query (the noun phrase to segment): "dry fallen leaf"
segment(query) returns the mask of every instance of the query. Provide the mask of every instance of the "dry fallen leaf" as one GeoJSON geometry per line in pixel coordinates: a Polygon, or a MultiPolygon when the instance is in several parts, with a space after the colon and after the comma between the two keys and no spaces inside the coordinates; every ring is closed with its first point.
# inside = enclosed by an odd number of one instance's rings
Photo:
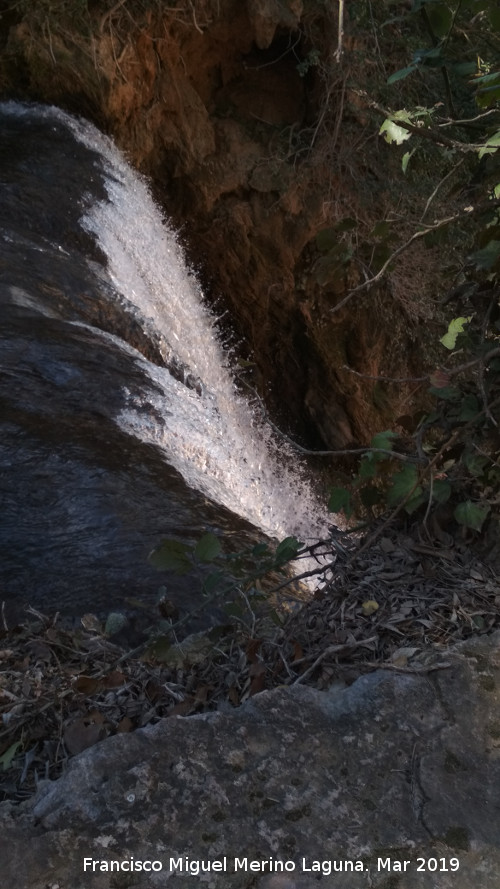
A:
{"type": "Polygon", "coordinates": [[[63,735],[63,739],[66,747],[69,753],[75,754],[79,753],[103,739],[106,735],[106,730],[103,724],[98,724],[94,722],[88,722],[88,717],[82,716],[70,723],[66,728],[63,735]]]}
{"type": "Polygon", "coordinates": [[[83,675],[77,677],[74,683],[75,690],[87,696],[94,694],[101,686],[101,680],[83,675]]]}

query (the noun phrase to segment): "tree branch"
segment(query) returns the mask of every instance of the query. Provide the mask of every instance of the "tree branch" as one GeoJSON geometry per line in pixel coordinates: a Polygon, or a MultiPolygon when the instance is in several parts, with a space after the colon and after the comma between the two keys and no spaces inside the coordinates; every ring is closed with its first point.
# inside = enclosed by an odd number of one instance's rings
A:
{"type": "Polygon", "coordinates": [[[387,119],[393,119],[397,126],[411,133],[440,145],[448,147],[464,152],[475,152],[484,147],[484,143],[464,143],[450,138],[428,127],[414,125],[406,121],[399,118],[395,119],[392,113],[374,100],[369,99],[365,91],[356,90],[357,95],[366,100],[367,107],[372,108],[387,119]]]}
{"type": "Polygon", "coordinates": [[[428,226],[423,229],[416,232],[405,242],[395,250],[382,266],[378,273],[354,288],[338,303],[329,310],[332,314],[337,312],[347,304],[354,295],[370,288],[379,281],[380,281],[393,261],[411,245],[415,241],[425,236],[431,231],[437,230],[463,217],[464,213],[459,213],[428,226]]]}

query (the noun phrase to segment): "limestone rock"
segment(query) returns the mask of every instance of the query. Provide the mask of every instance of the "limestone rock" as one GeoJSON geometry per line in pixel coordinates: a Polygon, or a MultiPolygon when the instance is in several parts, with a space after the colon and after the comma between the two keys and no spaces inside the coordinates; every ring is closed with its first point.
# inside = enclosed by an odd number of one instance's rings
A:
{"type": "Polygon", "coordinates": [[[53,886],[92,889],[121,886],[154,889],[175,878],[175,885],[192,887],[194,879],[216,889],[314,889],[321,874],[311,868],[320,861],[325,885],[343,889],[474,889],[497,889],[500,866],[498,791],[500,780],[498,716],[500,668],[499,635],[463,643],[423,674],[381,670],[361,678],[349,687],[334,687],[326,693],[300,686],[262,693],[238,709],[187,718],[174,717],[130,735],[116,735],[75,757],[61,780],[43,783],[35,800],[18,808],[0,806],[3,845],[0,855],[4,885],[37,889],[53,886]],[[154,874],[84,871],[84,857],[103,862],[126,860],[161,862],[162,870],[154,874]],[[197,862],[225,861],[228,869],[195,875],[197,862]],[[248,859],[247,865],[234,870],[235,859],[248,859]],[[287,862],[288,872],[278,871],[278,861],[287,862]],[[268,862],[255,871],[249,861],[268,862]],[[174,869],[172,860],[182,859],[183,869],[174,869]]]}

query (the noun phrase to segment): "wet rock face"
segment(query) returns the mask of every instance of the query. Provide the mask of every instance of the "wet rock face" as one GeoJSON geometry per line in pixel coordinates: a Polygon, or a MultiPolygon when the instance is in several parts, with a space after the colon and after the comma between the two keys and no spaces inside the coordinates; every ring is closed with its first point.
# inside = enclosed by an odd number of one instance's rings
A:
{"type": "MultiPolygon", "coordinates": [[[[16,115],[2,114],[0,133],[0,420],[0,599],[5,602],[8,624],[20,616],[25,603],[45,611],[73,615],[122,607],[127,596],[153,602],[164,579],[148,563],[148,554],[162,538],[172,536],[192,543],[210,527],[248,532],[249,526],[189,488],[154,446],[142,443],[119,423],[120,412],[134,403],[144,419],[160,428],[169,422],[168,408],[160,414],[153,404],[157,392],[142,357],[164,367],[162,344],[149,334],[131,310],[121,305],[107,275],[103,256],[78,223],[87,205],[105,196],[101,161],[54,120],[36,120],[20,110],[16,115]]],[[[198,580],[176,578],[168,593],[186,611],[200,602],[198,580]]],[[[170,368],[177,380],[183,374],[180,364],[170,368]]]]}
{"type": "Polygon", "coordinates": [[[21,884],[27,889],[56,884],[81,889],[128,885],[129,875],[107,873],[99,868],[84,872],[84,859],[101,862],[136,860],[160,862],[162,870],[155,874],[135,872],[132,886],[145,889],[166,885],[171,870],[177,886],[192,886],[197,863],[226,862],[225,867],[202,875],[214,889],[316,889],[319,879],[342,889],[359,889],[364,885],[380,889],[497,889],[500,861],[497,812],[499,635],[462,644],[445,655],[432,655],[420,676],[382,670],[363,677],[349,687],[320,692],[309,688],[278,689],[258,695],[236,710],[188,718],[173,717],[130,735],[117,735],[75,756],[63,778],[42,785],[35,800],[16,809],[0,805],[3,842],[2,869],[6,885],[21,884]],[[253,869],[234,863],[245,859],[267,864],[253,869]],[[288,862],[287,873],[271,867],[278,862],[288,862]]]}
{"type": "MultiPolygon", "coordinates": [[[[330,310],[350,285],[358,283],[359,269],[342,269],[326,286],[318,286],[314,270],[318,258],[315,235],[345,213],[365,215],[367,194],[356,195],[356,185],[320,151],[318,129],[324,108],[320,79],[309,52],[335,42],[335,23],[324,4],[289,0],[199,0],[175,10],[153,8],[133,19],[120,6],[104,12],[96,7],[71,42],[54,21],[50,47],[44,37],[43,23],[33,10],[10,29],[3,76],[4,92],[19,96],[19,82],[24,82],[22,95],[52,102],[85,115],[112,134],[136,165],[153,177],[157,193],[176,223],[182,226],[190,256],[202,273],[208,292],[230,311],[231,325],[257,367],[252,382],[265,394],[285,428],[312,442],[342,447],[390,424],[399,407],[373,395],[372,389],[344,369],[345,363],[361,373],[410,376],[412,356],[419,352],[410,340],[406,314],[387,294],[361,312],[352,305],[333,317],[330,310]]],[[[340,101],[337,93],[331,94],[331,104],[340,101]]],[[[353,140],[352,122],[347,139],[353,140]]]]}
{"type": "MultiPolygon", "coordinates": [[[[162,538],[172,536],[194,543],[209,527],[244,529],[246,525],[189,488],[175,470],[168,466],[154,447],[143,444],[120,428],[117,418],[130,399],[141,403],[144,416],[157,423],[168,423],[168,414],[159,418],[151,402],[155,394],[136,360],[140,356],[96,329],[75,326],[60,319],[48,318],[26,307],[3,305],[0,309],[1,325],[0,348],[1,355],[0,406],[1,411],[0,478],[2,509],[0,513],[0,578],[9,621],[20,614],[25,603],[44,611],[75,615],[90,611],[106,613],[112,608],[125,607],[125,598],[144,598],[149,604],[155,600],[162,577],[147,563],[148,554],[162,538]]],[[[193,578],[174,578],[168,592],[182,609],[191,609],[199,602],[198,581],[193,578]]]]}

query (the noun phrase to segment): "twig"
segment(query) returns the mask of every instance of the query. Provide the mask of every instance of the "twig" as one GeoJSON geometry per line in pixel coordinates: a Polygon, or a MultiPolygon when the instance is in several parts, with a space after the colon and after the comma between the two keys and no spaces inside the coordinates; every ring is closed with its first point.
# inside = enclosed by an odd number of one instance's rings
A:
{"type": "Polygon", "coordinates": [[[49,18],[47,18],[46,21],[48,37],[49,48],[51,57],[54,64],[55,65],[57,65],[56,59],[54,54],[52,41],[52,37],[49,18]]]}
{"type": "Polygon", "coordinates": [[[105,25],[107,20],[111,18],[126,1],[127,0],[119,0],[116,4],[102,16],[99,27],[99,31],[102,36],[103,34],[105,25]]]}
{"type": "Polygon", "coordinates": [[[324,566],[317,565],[319,566],[301,574],[292,576],[270,591],[272,595],[297,581],[322,574],[329,570],[333,570],[334,563],[332,562],[324,566]]]}
{"type": "Polygon", "coordinates": [[[439,190],[444,184],[458,169],[465,161],[465,158],[461,158],[459,162],[455,165],[452,168],[437,184],[427,201],[424,210],[420,219],[421,224],[422,223],[434,198],[439,190]]]}
{"type": "Polygon", "coordinates": [[[467,124],[474,123],[481,119],[493,114],[497,114],[497,109],[495,108],[481,113],[472,118],[456,120],[457,119],[449,119],[438,124],[439,127],[457,126],[467,124]]]}
{"type": "Polygon", "coordinates": [[[396,378],[385,376],[365,374],[355,370],[347,365],[345,363],[341,368],[359,377],[370,380],[396,383],[419,382],[424,382],[429,379],[429,375],[415,378],[415,377],[396,378]]]}
{"type": "Polygon", "coordinates": [[[400,118],[394,119],[393,114],[374,100],[368,99],[366,92],[361,90],[356,90],[357,95],[365,99],[368,107],[372,108],[386,118],[394,120],[397,126],[402,128],[411,133],[433,142],[437,144],[446,146],[466,153],[470,152],[474,152],[484,147],[484,143],[464,143],[447,137],[428,127],[414,125],[400,118]]]}
{"type": "Polygon", "coordinates": [[[194,3],[190,0],[190,4],[192,11],[193,23],[196,29],[199,33],[203,35],[204,32],[198,24],[196,17],[196,14],[195,7],[194,3]]]}
{"type": "Polygon", "coordinates": [[[323,105],[323,108],[310,142],[309,150],[312,150],[326,114],[329,108],[330,99],[333,89],[333,84],[328,89],[323,105]]]}
{"type": "Polygon", "coordinates": [[[334,654],[338,654],[344,651],[350,651],[356,648],[365,646],[377,641],[378,636],[373,636],[366,639],[351,643],[333,645],[326,648],[317,658],[314,662],[307,670],[294,680],[292,686],[300,684],[309,676],[310,676],[323,660],[328,656],[334,654]]]}
{"type": "Polygon", "coordinates": [[[431,540],[431,536],[428,529],[427,525],[427,521],[430,513],[432,502],[433,497],[434,481],[434,474],[432,470],[430,473],[430,484],[428,500],[425,514],[423,520],[423,526],[427,535],[428,539],[431,540]]]}
{"type": "Polygon", "coordinates": [[[263,411],[265,419],[269,426],[282,438],[301,454],[309,456],[347,456],[359,454],[365,454],[369,452],[384,454],[404,462],[414,463],[418,463],[422,462],[421,458],[387,449],[379,448],[373,448],[369,446],[358,448],[351,448],[335,450],[310,450],[300,445],[284,433],[270,418],[265,405],[263,401],[253,387],[249,385],[246,381],[240,380],[253,394],[258,401],[263,411]]]}
{"type": "MultiPolygon", "coordinates": [[[[287,48],[281,55],[269,62],[264,63],[259,65],[244,65],[246,70],[259,70],[276,64],[284,58],[291,52],[292,52],[302,39],[302,34],[300,33],[296,40],[292,45],[289,44],[287,48]]],[[[297,55],[294,57],[297,58],[297,55]]]]}
{"type": "Polygon", "coordinates": [[[483,356],[470,360],[470,361],[451,369],[444,368],[444,371],[450,376],[454,376],[465,371],[478,364],[485,364],[493,358],[500,355],[500,347],[496,347],[488,352],[483,356]]]}
{"type": "Polygon", "coordinates": [[[439,670],[451,668],[453,664],[449,662],[445,662],[429,665],[403,666],[388,663],[374,664],[370,662],[358,662],[357,666],[368,666],[375,670],[383,669],[412,674],[422,674],[432,672],[439,670]]]}
{"type": "MultiPolygon", "coordinates": [[[[0,738],[4,737],[10,734],[13,730],[17,731],[22,726],[33,718],[33,706],[30,711],[21,719],[15,722],[7,728],[0,732],[0,738]]],[[[53,706],[53,701],[52,699],[40,707],[36,706],[36,714],[37,716],[53,706]]],[[[69,688],[59,693],[58,698],[59,700],[75,693],[73,688],[69,688]]],[[[33,703],[31,700],[29,703],[33,703]]]]}
{"type": "Polygon", "coordinates": [[[368,4],[369,9],[374,41],[377,53],[379,58],[379,62],[385,77],[387,77],[387,73],[385,64],[380,47],[377,34],[377,31],[374,19],[373,12],[372,4],[370,1],[368,4]]]}
{"type": "Polygon", "coordinates": [[[347,304],[352,298],[355,295],[374,286],[377,282],[381,280],[389,267],[399,255],[405,251],[413,242],[424,237],[431,231],[438,230],[463,217],[463,213],[459,213],[449,217],[445,218],[422,230],[415,232],[408,240],[398,247],[390,257],[386,260],[377,274],[355,287],[338,303],[329,310],[332,314],[337,312],[347,304]]]}
{"type": "Polygon", "coordinates": [[[339,106],[336,116],[336,122],[329,149],[333,153],[336,147],[342,122],[343,118],[344,107],[346,86],[347,78],[345,77],[342,82],[342,87],[339,106]]]}

